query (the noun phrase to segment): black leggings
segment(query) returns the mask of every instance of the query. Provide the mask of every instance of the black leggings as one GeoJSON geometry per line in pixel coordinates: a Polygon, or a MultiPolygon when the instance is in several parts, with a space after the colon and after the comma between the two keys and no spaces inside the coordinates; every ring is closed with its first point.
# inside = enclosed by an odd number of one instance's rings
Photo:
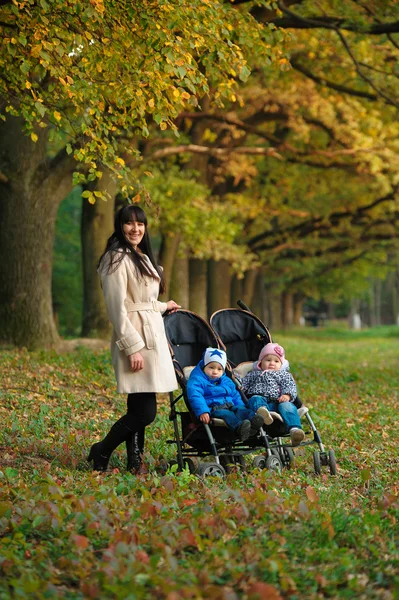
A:
{"type": "Polygon", "coordinates": [[[156,394],[151,392],[149,393],[132,393],[127,396],[127,413],[123,418],[126,425],[131,431],[135,432],[144,428],[153,422],[156,416],[157,409],[156,398],[156,394]]]}
{"type": "Polygon", "coordinates": [[[127,404],[127,413],[115,423],[101,443],[101,452],[103,456],[110,456],[112,453],[122,442],[135,440],[141,453],[143,452],[144,446],[144,435],[145,427],[154,421],[156,414],[156,393],[137,393],[128,395],[127,404]]]}

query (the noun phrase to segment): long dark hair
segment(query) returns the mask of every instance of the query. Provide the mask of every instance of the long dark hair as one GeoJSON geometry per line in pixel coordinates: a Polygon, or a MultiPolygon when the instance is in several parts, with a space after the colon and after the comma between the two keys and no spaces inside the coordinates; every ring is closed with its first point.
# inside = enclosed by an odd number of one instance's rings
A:
{"type": "Polygon", "coordinates": [[[109,263],[107,269],[108,274],[117,270],[126,254],[132,260],[142,276],[149,276],[155,279],[155,276],[149,267],[143,255],[147,255],[160,278],[160,294],[164,293],[166,288],[162,269],[159,268],[155,260],[149,235],[147,225],[147,218],[146,214],[142,208],[136,205],[126,205],[115,214],[114,231],[107,242],[105,250],[99,260],[98,266],[99,268],[105,256],[108,254],[109,258],[109,263]],[[145,232],[141,242],[137,245],[141,252],[136,251],[126,237],[123,230],[124,224],[131,221],[144,223],[145,227],[145,232]]]}

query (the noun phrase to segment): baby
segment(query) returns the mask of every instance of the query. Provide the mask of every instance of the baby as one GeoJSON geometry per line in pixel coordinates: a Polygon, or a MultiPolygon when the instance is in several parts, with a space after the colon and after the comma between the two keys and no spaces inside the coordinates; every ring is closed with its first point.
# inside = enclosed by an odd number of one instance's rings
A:
{"type": "Polygon", "coordinates": [[[249,398],[249,407],[256,412],[262,407],[266,407],[270,411],[278,412],[281,416],[289,431],[292,445],[297,446],[302,442],[305,436],[301,425],[297,407],[292,403],[296,400],[297,393],[295,381],[290,372],[288,362],[285,358],[284,348],[275,343],[268,343],[260,352],[256,368],[245,376],[242,381],[242,389],[249,398]]]}
{"type": "Polygon", "coordinates": [[[245,441],[251,434],[259,430],[264,423],[262,416],[254,411],[246,407],[237,388],[231,379],[225,373],[227,359],[226,354],[223,350],[211,347],[206,349],[202,358],[189,377],[187,385],[187,394],[189,403],[193,411],[202,423],[209,424],[212,418],[219,418],[225,421],[227,427],[235,432],[241,441],[245,441]]]}

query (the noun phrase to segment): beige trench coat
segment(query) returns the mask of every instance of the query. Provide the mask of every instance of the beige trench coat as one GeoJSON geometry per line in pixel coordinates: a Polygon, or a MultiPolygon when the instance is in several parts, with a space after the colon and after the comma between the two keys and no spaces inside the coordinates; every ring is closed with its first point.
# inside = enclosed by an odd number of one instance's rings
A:
{"type": "Polygon", "coordinates": [[[159,393],[173,391],[178,387],[165,333],[162,315],[167,309],[166,303],[158,301],[160,279],[147,256],[146,258],[150,267],[154,272],[156,279],[146,276],[142,277],[129,256],[125,255],[116,271],[110,274],[105,273],[109,262],[105,259],[99,270],[107,313],[113,326],[111,345],[112,361],[117,382],[117,392],[122,393],[154,392],[159,393]],[[127,356],[140,351],[144,360],[144,369],[135,372],[131,370],[127,356]]]}

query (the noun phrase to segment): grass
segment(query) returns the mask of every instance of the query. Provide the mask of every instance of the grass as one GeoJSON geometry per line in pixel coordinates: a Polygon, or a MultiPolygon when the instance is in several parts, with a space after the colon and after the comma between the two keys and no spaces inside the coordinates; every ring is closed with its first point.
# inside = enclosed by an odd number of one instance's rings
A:
{"type": "Polygon", "coordinates": [[[371,332],[350,332],[307,329],[273,336],[284,346],[300,391],[328,449],[335,448],[339,474],[332,478],[324,468],[321,478],[314,475],[311,448],[298,450],[295,469],[278,474],[252,469],[230,473],[225,481],[201,480],[189,473],[161,473],[161,457],[173,458],[173,447],[165,442],[172,434],[166,397],[160,397],[159,417],[149,431],[146,458],[150,473],[136,478],[124,470],[124,448],[115,452],[111,473],[93,474],[84,459],[92,442],[100,438],[124,409],[126,400],[114,393],[114,380],[108,352],[95,352],[82,348],[67,354],[5,350],[1,352],[0,430],[0,600],[12,598],[37,598],[166,599],[257,600],[343,598],[394,600],[399,598],[399,480],[397,414],[399,402],[398,341],[395,328],[378,328],[371,332]]]}

